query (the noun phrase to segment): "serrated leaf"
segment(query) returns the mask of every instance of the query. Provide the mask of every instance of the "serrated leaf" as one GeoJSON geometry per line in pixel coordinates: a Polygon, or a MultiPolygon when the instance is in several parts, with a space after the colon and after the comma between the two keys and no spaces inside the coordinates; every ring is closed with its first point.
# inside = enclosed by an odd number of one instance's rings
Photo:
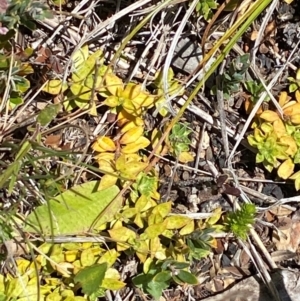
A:
{"type": "Polygon", "coordinates": [[[101,285],[105,276],[105,273],[107,269],[107,265],[106,263],[102,263],[100,264],[96,264],[92,266],[84,268],[85,269],[80,270],[74,278],[75,283],[79,282],[81,284],[83,293],[84,293],[90,296],[94,293],[96,293],[99,288],[101,285]]]}
{"type": "MultiPolygon", "coordinates": [[[[64,192],[55,198],[49,201],[48,204],[37,207],[27,218],[26,221],[28,224],[25,229],[26,231],[36,233],[42,232],[45,235],[56,234],[60,234],[81,233],[87,231],[98,215],[106,209],[116,197],[119,191],[118,187],[114,186],[111,187],[102,191],[97,191],[99,185],[99,181],[92,181],[74,187],[64,192]],[[50,211],[52,215],[48,215],[50,211]]],[[[112,220],[116,212],[120,209],[122,201],[120,197],[111,208],[107,211],[105,215],[101,217],[97,223],[98,226],[112,220]]]]}

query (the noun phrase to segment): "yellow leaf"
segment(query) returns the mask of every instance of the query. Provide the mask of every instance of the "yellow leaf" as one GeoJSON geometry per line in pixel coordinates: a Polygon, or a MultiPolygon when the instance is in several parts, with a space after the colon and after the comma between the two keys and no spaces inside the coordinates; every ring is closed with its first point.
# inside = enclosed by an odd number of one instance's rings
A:
{"type": "Polygon", "coordinates": [[[194,231],[195,227],[194,220],[189,220],[191,221],[187,223],[179,232],[179,234],[183,236],[186,235],[190,234],[194,231]]]}
{"type": "Polygon", "coordinates": [[[120,255],[115,249],[111,249],[109,250],[103,254],[101,254],[101,256],[97,262],[98,263],[107,263],[109,268],[113,266],[117,259],[120,255]]]}
{"type": "Polygon", "coordinates": [[[127,122],[131,122],[132,121],[137,126],[143,126],[144,124],[144,120],[139,117],[133,116],[133,115],[128,113],[126,110],[122,109],[119,113],[117,118],[119,127],[123,127],[127,122]]]}
{"type": "Polygon", "coordinates": [[[189,152],[181,152],[178,157],[179,162],[184,163],[193,162],[194,160],[194,156],[189,152]]]}
{"type": "Polygon", "coordinates": [[[144,274],[147,274],[149,272],[151,265],[153,261],[154,260],[150,257],[144,262],[143,269],[144,274]]]}
{"type": "Polygon", "coordinates": [[[295,173],[291,176],[290,177],[289,179],[293,180],[297,180],[295,179],[300,178],[300,171],[299,171],[295,173]]]}
{"type": "Polygon", "coordinates": [[[283,110],[284,115],[289,116],[291,116],[296,114],[300,114],[300,103],[297,102],[293,104],[294,105],[289,106],[283,110]]]}
{"type": "Polygon", "coordinates": [[[97,160],[97,161],[99,165],[99,169],[104,173],[108,173],[108,174],[110,173],[114,175],[115,171],[113,164],[114,163],[106,160],[100,159],[101,160],[97,160]]]}
{"type": "Polygon", "coordinates": [[[288,159],[282,163],[278,169],[277,173],[279,174],[277,175],[283,179],[285,179],[289,178],[292,174],[294,170],[294,164],[292,160],[290,159],[288,159]]]}
{"type": "Polygon", "coordinates": [[[136,238],[136,233],[133,231],[125,227],[122,226],[115,229],[108,230],[110,236],[113,240],[117,242],[117,249],[118,251],[122,251],[127,249],[131,246],[129,244],[125,244],[121,242],[126,242],[129,240],[137,239],[136,238]]]}
{"type": "Polygon", "coordinates": [[[274,121],[273,126],[273,128],[275,132],[278,137],[279,138],[283,136],[284,135],[286,135],[286,129],[282,120],[281,119],[277,119],[279,120],[274,121]]]}
{"type": "Polygon", "coordinates": [[[111,163],[114,161],[115,155],[114,153],[105,152],[98,154],[96,157],[96,159],[100,161],[101,160],[107,161],[111,163]]]}
{"type": "Polygon", "coordinates": [[[295,97],[298,103],[300,103],[300,91],[298,90],[296,90],[295,95],[295,97]]]}
{"type": "Polygon", "coordinates": [[[285,107],[284,106],[289,100],[288,95],[286,91],[282,91],[280,94],[279,99],[279,104],[281,107],[285,107]]]}
{"type": "Polygon", "coordinates": [[[106,88],[112,95],[116,96],[120,96],[121,91],[123,91],[123,84],[122,79],[121,79],[112,73],[110,73],[106,75],[105,80],[106,88]]]}
{"type": "Polygon", "coordinates": [[[145,195],[141,195],[137,201],[135,203],[135,208],[139,211],[143,211],[146,206],[148,203],[148,199],[145,195]]]}
{"type": "MultiPolygon", "coordinates": [[[[154,129],[153,130],[151,136],[151,145],[154,150],[157,145],[162,136],[162,132],[156,129],[156,128],[154,129]]],[[[160,145],[157,150],[156,153],[156,154],[160,154],[160,153],[162,150],[162,145],[160,145]]]]}
{"type": "Polygon", "coordinates": [[[144,226],[144,219],[143,221],[142,217],[140,213],[137,213],[134,219],[134,222],[139,228],[143,228],[144,226]]]}
{"type": "Polygon", "coordinates": [[[157,237],[163,233],[166,228],[165,223],[159,223],[157,224],[153,224],[147,227],[144,232],[146,234],[149,239],[153,239],[157,237]]]}
{"type": "Polygon", "coordinates": [[[300,177],[298,177],[297,179],[296,177],[295,184],[295,188],[297,191],[300,190],[300,177]]]}
{"type": "Polygon", "coordinates": [[[293,124],[298,125],[300,124],[300,114],[295,114],[291,116],[290,119],[290,120],[293,124]]]}
{"type": "Polygon", "coordinates": [[[143,134],[144,129],[142,128],[144,127],[134,127],[129,130],[122,136],[120,140],[120,144],[128,144],[136,142],[143,134]]]}
{"type": "Polygon", "coordinates": [[[116,176],[114,176],[110,174],[106,174],[102,176],[99,186],[99,190],[103,190],[112,186],[115,185],[118,179],[118,177],[116,176]]]}
{"type": "Polygon", "coordinates": [[[128,83],[125,88],[122,92],[122,97],[125,98],[129,99],[131,100],[135,98],[142,93],[141,90],[141,86],[133,83],[128,83]]]}
{"type": "Polygon", "coordinates": [[[284,144],[288,146],[288,149],[284,152],[287,154],[293,157],[296,153],[298,149],[298,147],[293,137],[289,136],[282,136],[279,141],[284,144]]]}
{"type": "Polygon", "coordinates": [[[74,262],[76,260],[78,252],[78,250],[67,250],[69,251],[65,251],[64,255],[65,257],[65,261],[73,263],[71,262],[74,262]]]}
{"type": "Polygon", "coordinates": [[[191,220],[189,217],[177,215],[172,215],[174,216],[169,216],[164,220],[165,226],[166,224],[166,229],[172,230],[175,229],[179,229],[181,228],[190,222],[191,220]]]}
{"type": "Polygon", "coordinates": [[[145,262],[148,256],[149,250],[149,244],[148,246],[149,241],[148,240],[146,241],[140,241],[138,244],[138,245],[135,250],[136,250],[136,254],[137,256],[143,264],[145,262]]]}
{"type": "Polygon", "coordinates": [[[269,110],[267,110],[263,112],[260,116],[260,118],[265,120],[269,122],[273,122],[279,119],[280,118],[278,114],[276,112],[269,110]]]}
{"type": "Polygon", "coordinates": [[[87,101],[91,99],[91,95],[92,95],[91,89],[88,88],[80,84],[74,83],[73,83],[70,88],[70,89],[74,96],[75,96],[82,100],[86,100],[87,101]]]}
{"type": "Polygon", "coordinates": [[[20,69],[17,74],[20,76],[24,76],[34,73],[34,70],[32,66],[28,63],[22,63],[20,67],[19,67],[20,69]]]}
{"type": "Polygon", "coordinates": [[[43,87],[42,91],[46,92],[52,95],[58,95],[58,94],[63,92],[67,90],[68,88],[68,87],[67,83],[63,83],[65,84],[63,85],[61,80],[53,79],[55,80],[49,80],[45,86],[43,87]]]}
{"type": "Polygon", "coordinates": [[[116,150],[116,147],[114,141],[110,138],[106,136],[100,136],[96,141],[93,146],[93,149],[96,150],[97,146],[101,149],[104,149],[106,151],[110,151],[112,152],[116,150]]]}
{"type": "Polygon", "coordinates": [[[207,224],[212,225],[216,224],[221,217],[221,216],[223,212],[221,207],[216,208],[213,212],[213,214],[210,218],[209,217],[206,221],[207,224]]]}
{"type": "Polygon", "coordinates": [[[128,144],[123,147],[122,146],[121,152],[125,154],[130,154],[135,153],[139,150],[147,147],[148,145],[149,147],[150,142],[148,139],[143,136],[142,136],[139,138],[133,143],[128,144]]]}
{"type": "Polygon", "coordinates": [[[166,203],[162,203],[154,207],[152,211],[152,214],[158,214],[162,217],[164,218],[171,212],[172,202],[164,202],[166,203]]]}
{"type": "Polygon", "coordinates": [[[141,115],[143,111],[142,112],[142,107],[136,107],[132,101],[131,99],[126,99],[128,98],[124,99],[123,103],[122,104],[123,109],[127,111],[128,113],[133,115],[135,116],[139,116],[141,115]]]}
{"type": "Polygon", "coordinates": [[[126,166],[119,170],[120,171],[120,175],[126,179],[132,180],[136,179],[137,175],[143,170],[147,167],[148,164],[143,162],[129,162],[131,163],[126,165],[126,166]]]}
{"type": "Polygon", "coordinates": [[[94,264],[96,259],[95,258],[95,257],[91,249],[85,249],[87,250],[83,250],[81,254],[80,259],[81,264],[83,267],[90,266],[94,264]]]}
{"type": "Polygon", "coordinates": [[[132,99],[132,101],[136,107],[142,107],[149,108],[154,105],[155,99],[155,97],[145,92],[141,92],[139,95],[132,99]]]}
{"type": "Polygon", "coordinates": [[[162,245],[159,237],[157,236],[150,240],[150,251],[151,257],[155,256],[156,259],[162,260],[166,259],[166,253],[165,249],[162,245]]]}
{"type": "Polygon", "coordinates": [[[104,278],[101,284],[101,287],[108,290],[112,290],[116,291],[121,289],[127,285],[123,282],[119,280],[111,278],[106,278],[105,276],[105,280],[104,278]]]}
{"type": "Polygon", "coordinates": [[[89,50],[87,44],[80,49],[76,51],[75,52],[71,57],[73,62],[73,65],[76,70],[83,64],[88,57],[89,50]]]}
{"type": "Polygon", "coordinates": [[[112,95],[109,96],[105,99],[104,104],[108,106],[109,107],[114,108],[120,105],[121,105],[119,97],[112,95]]]}
{"type": "Polygon", "coordinates": [[[132,129],[138,126],[137,125],[135,122],[136,121],[129,121],[131,122],[127,122],[121,129],[120,132],[123,134],[132,129]]]}

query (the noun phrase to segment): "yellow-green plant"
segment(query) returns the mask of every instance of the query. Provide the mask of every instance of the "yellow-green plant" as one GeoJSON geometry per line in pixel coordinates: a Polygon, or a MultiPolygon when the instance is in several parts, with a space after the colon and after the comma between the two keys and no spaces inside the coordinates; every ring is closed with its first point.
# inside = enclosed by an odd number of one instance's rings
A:
{"type": "Polygon", "coordinates": [[[262,112],[259,116],[259,122],[254,123],[255,126],[254,133],[248,136],[248,140],[249,144],[257,148],[258,152],[256,156],[256,163],[262,163],[270,173],[275,167],[277,170],[278,176],[284,179],[291,179],[295,181],[295,186],[298,191],[300,188],[300,172],[293,174],[295,166],[300,162],[300,92],[297,90],[295,94],[295,100],[291,100],[286,91],[281,93],[279,99],[279,104],[282,108],[283,112],[283,119],[277,111],[269,110],[262,112]]]}
{"type": "Polygon", "coordinates": [[[72,66],[73,71],[69,79],[68,84],[63,83],[61,79],[55,79],[51,80],[44,86],[43,91],[55,95],[65,92],[64,101],[64,108],[68,111],[78,107],[82,109],[90,108],[90,114],[97,115],[95,108],[95,103],[97,100],[97,95],[103,93],[106,97],[106,91],[104,88],[104,74],[111,72],[104,64],[104,56],[102,51],[98,50],[90,55],[89,52],[88,46],[84,46],[76,52],[75,52],[72,58],[73,65],[72,66]]]}

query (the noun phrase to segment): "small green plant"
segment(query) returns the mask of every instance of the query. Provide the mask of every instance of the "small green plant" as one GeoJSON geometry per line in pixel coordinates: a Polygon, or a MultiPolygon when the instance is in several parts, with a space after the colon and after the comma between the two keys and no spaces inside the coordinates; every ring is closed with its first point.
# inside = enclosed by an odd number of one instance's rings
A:
{"type": "Polygon", "coordinates": [[[179,262],[171,259],[167,259],[164,261],[157,261],[155,264],[153,261],[147,269],[148,270],[143,273],[133,278],[133,283],[138,287],[155,298],[155,300],[159,300],[162,295],[163,290],[169,287],[171,282],[174,282],[178,284],[186,284],[195,285],[199,283],[196,277],[188,271],[189,264],[184,262],[179,262]]]}
{"type": "MultiPolygon", "coordinates": [[[[239,92],[241,83],[244,81],[245,74],[250,64],[249,59],[249,54],[244,54],[246,55],[239,56],[231,62],[231,63],[228,69],[221,75],[219,75],[222,83],[223,89],[224,98],[227,100],[235,93],[239,92]]],[[[213,94],[216,94],[217,88],[215,85],[212,89],[213,94]]]]}
{"type": "Polygon", "coordinates": [[[296,76],[294,77],[290,77],[286,78],[288,79],[290,83],[289,88],[289,92],[294,92],[298,90],[299,90],[300,86],[300,69],[298,69],[296,73],[296,76]]]}
{"type": "Polygon", "coordinates": [[[173,128],[166,142],[169,147],[169,152],[176,158],[178,158],[179,162],[186,163],[192,161],[194,159],[192,155],[189,151],[190,145],[191,145],[191,141],[189,137],[192,131],[188,126],[188,124],[184,123],[177,123],[173,128]]]}
{"type": "MultiPolygon", "coordinates": [[[[25,92],[30,88],[30,83],[26,76],[33,73],[33,68],[29,63],[25,63],[21,61],[21,59],[16,56],[13,57],[9,54],[0,54],[0,95],[4,95],[3,94],[7,85],[9,85],[9,98],[10,108],[12,109],[17,106],[23,103],[23,99],[22,97],[25,92]],[[14,64],[9,77],[10,65],[13,58],[14,64]]],[[[24,52],[28,54],[28,57],[32,53],[32,49],[27,48],[24,52]]],[[[11,47],[7,44],[9,43],[5,43],[1,46],[9,48],[11,47]]],[[[9,51],[9,49],[5,49],[5,52],[9,51]]]]}
{"type": "Polygon", "coordinates": [[[205,20],[209,20],[212,16],[213,14],[212,10],[217,8],[218,6],[218,5],[217,1],[213,0],[199,0],[199,1],[196,6],[195,10],[197,14],[197,16],[203,16],[205,20]]]}
{"type": "Polygon", "coordinates": [[[234,234],[237,237],[243,240],[245,240],[250,229],[250,228],[254,223],[254,219],[256,211],[255,205],[253,204],[241,204],[241,209],[234,212],[229,213],[226,215],[224,223],[228,230],[234,234]]]}
{"type": "MultiPolygon", "coordinates": [[[[250,96],[249,97],[246,93],[245,108],[246,112],[249,114],[258,100],[259,100],[261,93],[265,91],[263,85],[260,83],[255,82],[257,81],[246,81],[244,84],[244,85],[246,89],[250,94],[250,96]]],[[[261,106],[257,111],[257,115],[258,114],[262,113],[263,110],[261,106]]],[[[267,96],[266,97],[264,101],[267,102],[271,99],[267,96]]]]}
{"type": "Polygon", "coordinates": [[[47,6],[39,1],[25,0],[20,1],[16,0],[13,0],[6,3],[6,10],[0,14],[0,21],[2,24],[2,26],[8,30],[15,29],[20,25],[24,25],[31,30],[36,30],[36,25],[33,20],[42,20],[45,18],[52,18],[53,16],[51,12],[47,6]]]}

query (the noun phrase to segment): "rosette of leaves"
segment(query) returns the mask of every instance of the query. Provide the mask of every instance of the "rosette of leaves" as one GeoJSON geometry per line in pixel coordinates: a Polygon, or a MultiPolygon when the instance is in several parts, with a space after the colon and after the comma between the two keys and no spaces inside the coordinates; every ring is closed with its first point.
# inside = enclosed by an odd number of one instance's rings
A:
{"type": "Polygon", "coordinates": [[[300,188],[300,182],[299,173],[293,174],[295,165],[300,162],[299,140],[300,136],[299,130],[300,126],[300,95],[299,90],[295,92],[296,100],[292,100],[285,91],[281,93],[279,99],[279,104],[283,110],[283,118],[282,120],[278,112],[270,110],[265,111],[259,115],[259,119],[263,122],[259,125],[255,125],[254,133],[248,137],[248,143],[258,149],[258,153],[256,157],[256,162],[258,163],[262,162],[266,169],[271,172],[274,168],[278,168],[277,172],[279,177],[286,179],[290,179],[295,180],[295,186],[298,191],[300,188]]]}
{"type": "MultiPolygon", "coordinates": [[[[231,62],[228,69],[221,75],[219,75],[222,84],[224,97],[228,101],[232,95],[233,94],[239,92],[241,83],[244,81],[245,75],[246,72],[250,64],[249,59],[249,54],[244,54],[246,55],[239,56],[231,62]]],[[[215,85],[212,89],[213,94],[216,95],[216,87],[215,85]]]]}
{"type": "Polygon", "coordinates": [[[241,239],[246,240],[248,232],[249,232],[250,228],[254,223],[255,213],[256,213],[256,209],[254,204],[242,204],[241,209],[234,212],[232,212],[228,213],[225,219],[224,224],[228,229],[230,231],[237,237],[241,239]]]}
{"type": "Polygon", "coordinates": [[[193,155],[189,152],[190,144],[191,146],[191,141],[189,137],[192,131],[188,126],[188,124],[182,123],[178,123],[174,125],[170,134],[166,140],[166,143],[169,148],[170,153],[171,153],[176,159],[177,157],[179,162],[184,163],[192,162],[194,159],[193,155]]]}
{"type": "Polygon", "coordinates": [[[105,80],[105,87],[107,91],[106,97],[104,103],[111,108],[115,113],[119,109],[123,109],[128,113],[136,117],[142,116],[142,114],[152,107],[156,101],[156,97],[147,92],[143,90],[141,85],[133,83],[129,83],[125,85],[121,79],[112,73],[106,75],[105,80]]]}

